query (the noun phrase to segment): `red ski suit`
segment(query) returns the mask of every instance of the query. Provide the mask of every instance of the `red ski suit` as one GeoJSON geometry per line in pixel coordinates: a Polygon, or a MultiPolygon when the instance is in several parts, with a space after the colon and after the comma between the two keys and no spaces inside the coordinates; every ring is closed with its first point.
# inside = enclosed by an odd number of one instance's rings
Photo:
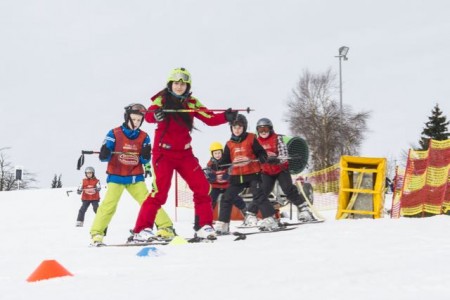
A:
{"type": "MultiPolygon", "coordinates": [[[[153,180],[153,190],[141,206],[134,229],[136,233],[146,228],[153,228],[155,217],[158,210],[166,202],[170,188],[174,171],[177,171],[186,182],[193,193],[193,198],[195,214],[199,221],[197,230],[205,225],[212,225],[213,215],[211,200],[209,195],[210,189],[210,185],[206,178],[197,158],[194,155],[190,143],[192,139],[189,128],[184,124],[182,120],[177,119],[176,113],[167,113],[165,118],[162,122],[157,122],[154,117],[153,111],[159,108],[163,107],[165,101],[164,97],[164,93],[160,92],[152,98],[153,103],[149,108],[145,116],[145,120],[150,123],[157,123],[152,150],[153,180]]],[[[216,126],[226,123],[225,113],[221,113],[215,114],[211,112],[203,111],[188,112],[192,122],[195,117],[210,126],[216,126]]],[[[188,97],[183,104],[183,108],[194,109],[206,109],[195,97],[188,97]]]]}

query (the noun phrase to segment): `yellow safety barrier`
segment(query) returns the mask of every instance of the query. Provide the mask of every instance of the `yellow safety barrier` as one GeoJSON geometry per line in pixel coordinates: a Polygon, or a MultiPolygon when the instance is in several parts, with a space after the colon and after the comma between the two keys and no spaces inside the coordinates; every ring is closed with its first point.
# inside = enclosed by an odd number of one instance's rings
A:
{"type": "Polygon", "coordinates": [[[384,200],[385,190],[386,158],[370,158],[364,157],[342,156],[340,162],[340,179],[337,214],[335,219],[342,219],[357,215],[365,215],[380,219],[383,215],[384,200]]]}

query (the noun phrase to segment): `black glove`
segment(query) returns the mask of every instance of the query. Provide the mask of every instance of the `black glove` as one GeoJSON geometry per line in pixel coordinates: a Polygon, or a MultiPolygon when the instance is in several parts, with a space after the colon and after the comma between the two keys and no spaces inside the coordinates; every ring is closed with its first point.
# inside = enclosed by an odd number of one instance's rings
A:
{"type": "Polygon", "coordinates": [[[142,158],[146,160],[150,160],[151,156],[151,144],[148,144],[142,148],[141,153],[142,158]]]}
{"type": "Polygon", "coordinates": [[[77,194],[81,195],[82,194],[82,190],[80,189],[78,189],[77,192],[77,194]]]}
{"type": "Polygon", "coordinates": [[[215,181],[215,175],[211,169],[210,168],[206,168],[204,169],[203,170],[205,175],[208,181],[211,183],[215,181]]]}
{"type": "Polygon", "coordinates": [[[100,161],[101,160],[105,160],[109,158],[111,154],[111,150],[108,148],[107,148],[105,144],[101,147],[100,153],[99,156],[100,161]]]}
{"type": "Polygon", "coordinates": [[[238,112],[236,111],[232,111],[232,108],[228,108],[225,112],[225,119],[230,123],[231,123],[235,120],[236,120],[238,112]]]}
{"type": "Polygon", "coordinates": [[[258,157],[259,162],[262,163],[266,163],[268,159],[267,155],[262,155],[258,157]]]}
{"type": "Polygon", "coordinates": [[[270,156],[269,158],[268,156],[267,163],[269,164],[276,165],[281,163],[280,159],[274,156],[270,156]]]}
{"type": "Polygon", "coordinates": [[[158,109],[154,111],[154,115],[155,119],[157,122],[161,122],[166,116],[166,115],[162,108],[158,108],[158,109]]]}

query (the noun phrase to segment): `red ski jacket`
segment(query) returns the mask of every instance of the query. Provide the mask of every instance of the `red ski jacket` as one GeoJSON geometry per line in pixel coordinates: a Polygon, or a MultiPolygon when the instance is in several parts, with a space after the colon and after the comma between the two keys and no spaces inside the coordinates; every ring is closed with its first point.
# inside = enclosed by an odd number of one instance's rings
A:
{"type": "MultiPolygon", "coordinates": [[[[163,90],[151,98],[153,102],[145,116],[145,120],[150,123],[157,123],[157,126],[155,130],[153,151],[156,152],[167,150],[171,150],[180,151],[189,149],[191,152],[191,134],[190,129],[185,125],[181,119],[177,118],[177,113],[167,113],[165,119],[160,122],[157,122],[154,117],[154,110],[163,107],[165,100],[163,90]]],[[[225,113],[216,113],[205,111],[195,111],[191,112],[187,112],[191,119],[196,118],[210,126],[215,126],[223,124],[227,122],[225,118],[225,113]]],[[[195,109],[199,110],[203,109],[207,109],[199,100],[191,96],[190,96],[184,101],[183,108],[189,109],[195,109]]]]}

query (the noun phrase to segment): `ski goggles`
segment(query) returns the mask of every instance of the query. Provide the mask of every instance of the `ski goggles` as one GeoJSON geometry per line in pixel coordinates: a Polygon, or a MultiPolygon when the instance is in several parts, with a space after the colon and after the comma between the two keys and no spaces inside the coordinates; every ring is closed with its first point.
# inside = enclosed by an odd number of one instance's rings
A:
{"type": "Polygon", "coordinates": [[[260,133],[265,133],[270,132],[270,127],[268,126],[258,126],[257,128],[257,132],[260,133]]]}
{"type": "Polygon", "coordinates": [[[172,81],[176,82],[181,81],[186,83],[190,83],[190,77],[189,75],[185,73],[178,72],[173,74],[172,74],[169,81],[172,81]]]}

